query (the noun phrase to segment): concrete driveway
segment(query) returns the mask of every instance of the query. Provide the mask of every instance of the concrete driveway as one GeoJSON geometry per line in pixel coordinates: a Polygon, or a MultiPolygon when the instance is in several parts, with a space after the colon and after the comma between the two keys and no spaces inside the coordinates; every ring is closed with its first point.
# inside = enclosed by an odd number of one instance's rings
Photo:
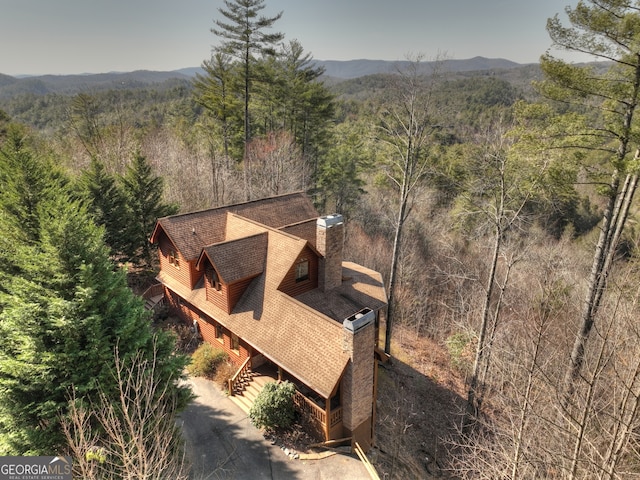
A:
{"type": "Polygon", "coordinates": [[[339,454],[317,460],[294,460],[289,458],[280,447],[265,440],[260,430],[254,427],[245,413],[222,393],[218,387],[210,381],[200,378],[190,378],[189,382],[196,397],[181,415],[180,419],[186,443],[187,455],[193,466],[191,478],[197,480],[248,479],[299,480],[332,480],[336,479],[367,480],[372,479],[358,458],[339,454]]]}

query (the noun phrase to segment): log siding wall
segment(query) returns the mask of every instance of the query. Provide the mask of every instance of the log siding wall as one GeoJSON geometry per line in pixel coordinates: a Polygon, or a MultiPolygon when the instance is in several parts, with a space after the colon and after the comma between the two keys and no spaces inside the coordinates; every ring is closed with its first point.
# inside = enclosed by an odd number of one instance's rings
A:
{"type": "Polygon", "coordinates": [[[202,272],[199,272],[195,267],[195,261],[187,261],[163,232],[158,241],[158,246],[160,265],[160,270],[166,273],[180,282],[180,283],[193,289],[202,276],[202,272]],[[170,262],[170,257],[173,251],[179,261],[179,266],[177,267],[170,262]]]}
{"type": "Polygon", "coordinates": [[[233,333],[205,314],[201,312],[192,305],[170,290],[166,289],[165,296],[167,304],[172,312],[178,316],[185,324],[192,326],[195,320],[197,321],[200,334],[203,340],[218,348],[222,348],[228,355],[230,361],[239,367],[251,354],[251,348],[247,345],[239,337],[239,348],[237,351],[232,348],[232,341],[233,333]],[[223,335],[221,340],[216,337],[216,324],[222,327],[223,335]]]}
{"type": "Polygon", "coordinates": [[[285,277],[282,282],[279,289],[282,292],[293,297],[314,289],[318,287],[318,255],[308,246],[303,249],[301,253],[297,258],[294,264],[285,277]],[[303,259],[307,259],[309,262],[309,280],[296,282],[296,265],[303,259]]]}

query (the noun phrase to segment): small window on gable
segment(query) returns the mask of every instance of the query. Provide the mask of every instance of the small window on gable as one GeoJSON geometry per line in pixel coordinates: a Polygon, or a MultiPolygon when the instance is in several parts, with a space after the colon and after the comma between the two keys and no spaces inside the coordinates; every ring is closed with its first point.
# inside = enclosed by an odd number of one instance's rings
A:
{"type": "Polygon", "coordinates": [[[296,265],[296,282],[301,282],[309,279],[309,261],[305,258],[301,258],[296,265]]]}
{"type": "Polygon", "coordinates": [[[221,291],[221,284],[219,280],[219,278],[216,272],[212,267],[209,271],[209,281],[213,289],[217,291],[221,291]]]}
{"type": "Polygon", "coordinates": [[[170,264],[179,269],[180,267],[180,262],[179,257],[176,251],[171,249],[168,256],[168,260],[170,264]]]}

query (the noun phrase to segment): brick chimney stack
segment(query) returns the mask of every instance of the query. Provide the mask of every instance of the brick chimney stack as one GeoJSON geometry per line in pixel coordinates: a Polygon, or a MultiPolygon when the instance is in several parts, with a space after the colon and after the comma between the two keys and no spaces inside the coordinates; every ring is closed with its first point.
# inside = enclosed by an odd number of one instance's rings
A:
{"type": "Polygon", "coordinates": [[[366,308],[343,321],[343,349],[351,357],[342,380],[342,386],[343,426],[345,430],[345,436],[352,436],[352,444],[357,441],[366,452],[374,444],[374,410],[375,394],[374,389],[376,370],[376,364],[374,356],[375,340],[375,321],[376,313],[370,309],[366,308]]]}
{"type": "Polygon", "coordinates": [[[324,291],[328,291],[341,285],[342,281],[342,265],[344,233],[343,215],[337,214],[325,216],[317,219],[316,239],[316,246],[319,253],[324,257],[320,259],[319,266],[319,279],[318,277],[319,288],[324,291]]]}

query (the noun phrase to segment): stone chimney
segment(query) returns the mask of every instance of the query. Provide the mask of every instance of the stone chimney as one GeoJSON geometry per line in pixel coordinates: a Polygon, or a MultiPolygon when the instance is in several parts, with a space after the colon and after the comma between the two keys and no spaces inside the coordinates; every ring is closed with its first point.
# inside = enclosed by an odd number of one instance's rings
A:
{"type": "Polygon", "coordinates": [[[318,285],[322,291],[328,291],[341,285],[342,281],[342,265],[344,233],[343,215],[337,214],[325,216],[317,219],[316,237],[316,247],[319,253],[324,256],[320,260],[319,264],[318,285]]]}
{"type": "Polygon", "coordinates": [[[342,380],[341,387],[344,435],[352,437],[352,443],[358,442],[366,452],[373,445],[374,406],[374,378],[376,374],[376,364],[374,355],[375,341],[375,313],[371,309],[365,308],[343,321],[343,349],[351,357],[342,380]]]}

